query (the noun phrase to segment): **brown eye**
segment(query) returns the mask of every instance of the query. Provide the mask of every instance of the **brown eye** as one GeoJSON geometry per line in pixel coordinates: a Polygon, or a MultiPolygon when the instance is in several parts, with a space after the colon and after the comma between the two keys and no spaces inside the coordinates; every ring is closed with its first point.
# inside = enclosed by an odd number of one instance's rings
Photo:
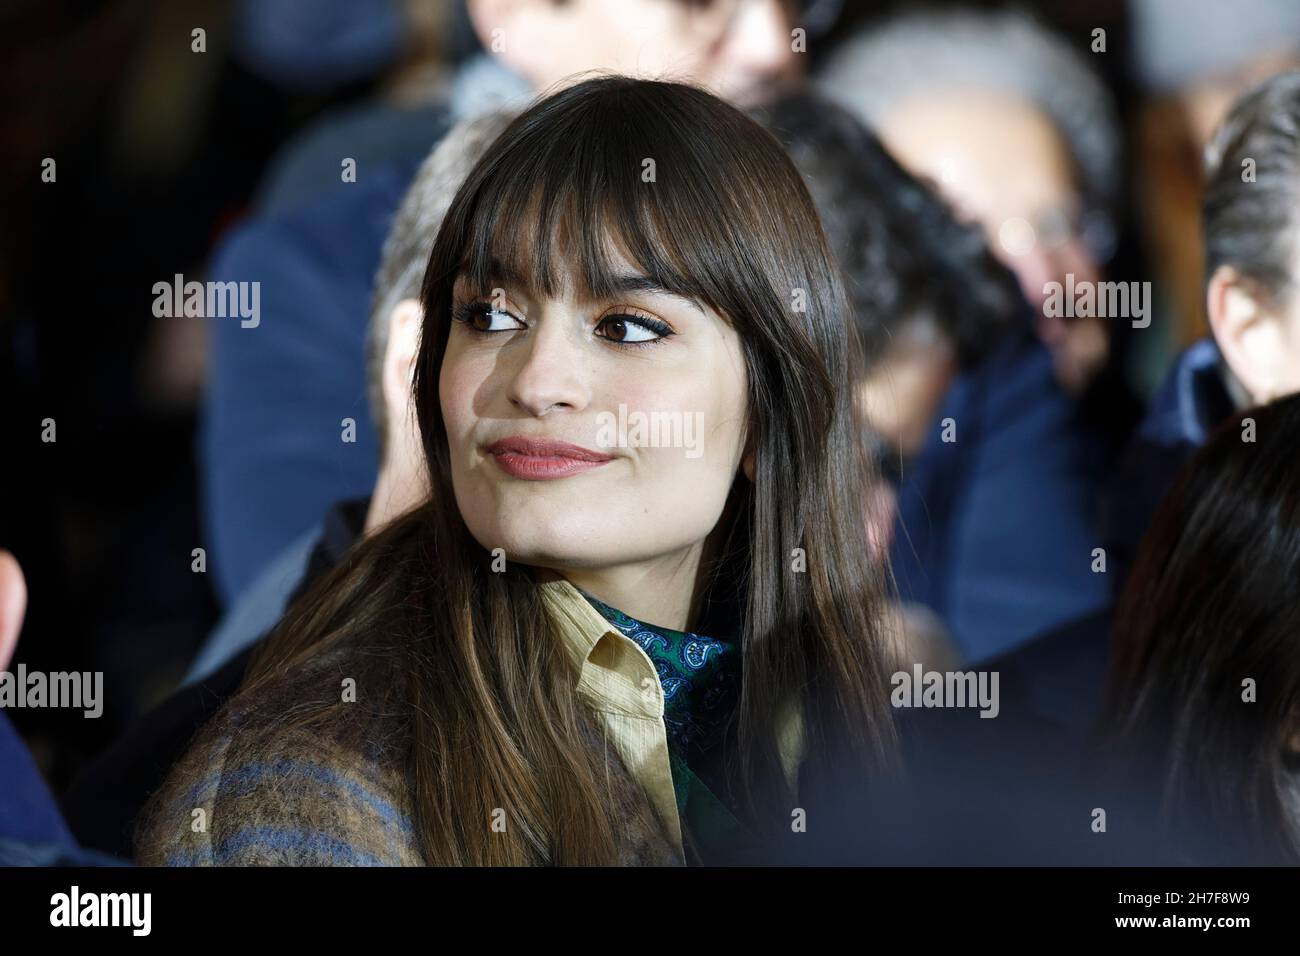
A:
{"type": "Polygon", "coordinates": [[[617,344],[634,345],[649,344],[675,334],[671,327],[657,319],[647,316],[615,313],[607,316],[598,323],[596,332],[599,336],[617,344]]]}
{"type": "Polygon", "coordinates": [[[487,302],[468,303],[454,312],[452,317],[457,321],[462,322],[475,332],[484,333],[492,333],[521,328],[522,324],[515,316],[503,310],[494,308],[487,302]]]}

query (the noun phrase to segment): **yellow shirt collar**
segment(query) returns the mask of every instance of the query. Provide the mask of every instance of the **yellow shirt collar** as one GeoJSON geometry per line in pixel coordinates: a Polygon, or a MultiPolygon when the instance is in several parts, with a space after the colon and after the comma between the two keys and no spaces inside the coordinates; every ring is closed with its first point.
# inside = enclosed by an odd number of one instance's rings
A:
{"type": "MultiPolygon", "coordinates": [[[[627,766],[645,790],[665,824],[681,846],[680,827],[672,781],[664,716],[664,697],[656,669],[642,648],[611,625],[573,585],[563,579],[539,584],[543,602],[580,677],[577,692],[602,720],[608,740],[614,744],[627,766]]],[[[779,747],[784,771],[791,790],[795,788],[805,745],[800,707],[787,705],[781,718],[779,747]]]]}

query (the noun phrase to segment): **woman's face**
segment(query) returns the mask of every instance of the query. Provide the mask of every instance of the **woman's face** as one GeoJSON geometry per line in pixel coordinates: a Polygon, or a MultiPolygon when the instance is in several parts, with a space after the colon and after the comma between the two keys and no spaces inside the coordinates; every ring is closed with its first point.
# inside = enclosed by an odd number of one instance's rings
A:
{"type": "Polygon", "coordinates": [[[522,284],[503,276],[492,290],[472,289],[463,277],[455,284],[452,321],[439,384],[456,503],[472,535],[486,549],[504,548],[506,560],[557,570],[643,569],[651,581],[656,568],[693,568],[705,537],[716,526],[743,456],[747,376],[738,334],[722,317],[701,303],[661,290],[624,261],[620,273],[625,293],[607,301],[591,301],[574,294],[575,283],[567,281],[555,299],[530,295],[522,284]]]}

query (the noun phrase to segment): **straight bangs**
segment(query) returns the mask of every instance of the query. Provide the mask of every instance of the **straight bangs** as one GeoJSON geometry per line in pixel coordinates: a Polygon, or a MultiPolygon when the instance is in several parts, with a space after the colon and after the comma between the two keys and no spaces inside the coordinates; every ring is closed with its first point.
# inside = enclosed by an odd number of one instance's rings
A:
{"type": "MultiPolygon", "coordinates": [[[[761,247],[773,223],[789,215],[772,200],[771,179],[794,176],[774,138],[768,156],[746,155],[741,145],[756,135],[745,115],[693,88],[673,85],[671,97],[631,81],[613,94],[604,86],[587,95],[547,100],[514,121],[490,147],[454,202],[434,249],[424,289],[426,313],[444,335],[453,284],[462,277],[479,296],[501,286],[551,298],[567,292],[586,300],[608,300],[625,291],[629,269],[668,291],[701,302],[741,328],[753,312],[768,312],[782,304],[773,286],[774,265],[793,266],[804,257],[761,247]],[[755,301],[756,288],[770,291],[770,302],[755,301]],[[718,124],[738,126],[734,136],[718,124]]],[[[807,280],[790,285],[808,288],[807,280]]]]}

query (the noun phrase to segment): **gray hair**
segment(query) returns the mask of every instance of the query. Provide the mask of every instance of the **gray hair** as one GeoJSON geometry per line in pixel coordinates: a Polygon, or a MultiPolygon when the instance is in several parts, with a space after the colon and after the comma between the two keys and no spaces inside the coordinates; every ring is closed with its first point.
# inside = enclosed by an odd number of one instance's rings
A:
{"type": "Polygon", "coordinates": [[[1041,108],[1061,133],[1079,171],[1085,207],[1085,238],[1103,260],[1113,244],[1115,211],[1120,185],[1120,141],[1116,113],[1108,90],[1080,54],[1025,13],[1014,11],[988,12],[959,10],[918,12],[899,16],[846,41],[828,61],[817,82],[825,94],[841,102],[874,128],[901,101],[915,94],[954,88],[991,90],[1015,95],[1041,108]]]}
{"type": "Polygon", "coordinates": [[[1287,303],[1296,286],[1294,259],[1297,237],[1296,207],[1300,202],[1300,72],[1288,72],[1272,77],[1236,101],[1205,150],[1206,183],[1202,206],[1205,250],[1205,281],[1209,281],[1220,266],[1228,265],[1255,282],[1275,302],[1287,303]]]}
{"type": "Polygon", "coordinates": [[[392,313],[403,299],[418,299],[431,248],[456,192],[492,142],[516,115],[513,111],[499,111],[459,122],[444,138],[421,165],[412,184],[402,200],[384,244],[373,290],[366,339],[367,389],[373,417],[378,430],[381,453],[386,444],[386,411],[383,392],[383,362],[388,342],[392,313]]]}

